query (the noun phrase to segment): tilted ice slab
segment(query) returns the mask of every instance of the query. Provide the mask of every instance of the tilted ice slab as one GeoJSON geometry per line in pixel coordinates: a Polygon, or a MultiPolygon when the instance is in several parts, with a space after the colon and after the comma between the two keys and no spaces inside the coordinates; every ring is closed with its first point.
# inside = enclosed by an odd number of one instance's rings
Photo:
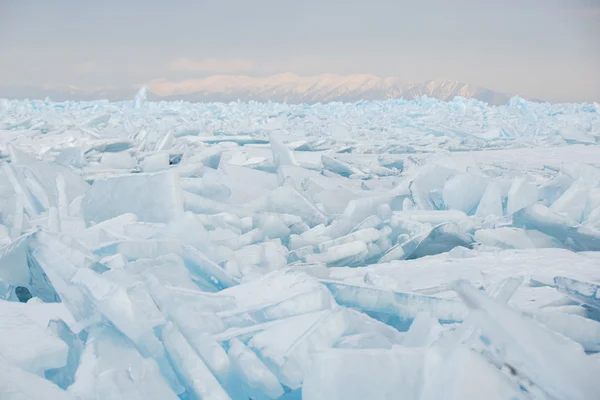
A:
{"type": "Polygon", "coordinates": [[[596,104],[533,104],[516,97],[500,108],[461,98],[446,103],[431,99],[301,105],[248,103],[208,104],[148,102],[142,88],[131,102],[0,101],[0,398],[154,399],[197,398],[208,399],[415,399],[596,398],[600,357],[600,271],[600,107],[596,104]]]}

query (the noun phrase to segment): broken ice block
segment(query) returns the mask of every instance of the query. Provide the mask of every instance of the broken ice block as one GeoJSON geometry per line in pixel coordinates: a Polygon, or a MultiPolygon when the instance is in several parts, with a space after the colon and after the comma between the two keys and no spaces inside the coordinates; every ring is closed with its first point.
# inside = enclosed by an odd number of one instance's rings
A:
{"type": "Polygon", "coordinates": [[[481,229],[476,231],[474,237],[475,241],[487,246],[499,247],[504,249],[543,248],[562,248],[566,247],[561,242],[554,238],[536,230],[526,230],[518,228],[505,227],[493,229],[481,229]]]}
{"type": "Polygon", "coordinates": [[[68,346],[68,351],[66,364],[60,368],[45,370],[45,378],[53,382],[63,389],[67,389],[74,381],[76,371],[79,365],[81,354],[83,350],[83,343],[77,335],[73,333],[67,324],[61,320],[52,320],[47,327],[68,346]]]}
{"type": "Polygon", "coordinates": [[[364,174],[361,170],[343,161],[335,158],[324,155],[320,156],[324,167],[330,171],[338,174],[345,177],[349,177],[355,174],[364,174]]]}
{"type": "Polygon", "coordinates": [[[443,197],[445,205],[449,209],[459,210],[469,214],[475,209],[480,202],[488,184],[488,179],[484,176],[468,173],[453,175],[443,186],[443,197]]]}
{"type": "Polygon", "coordinates": [[[309,313],[325,309],[331,309],[335,304],[328,290],[314,278],[306,274],[291,270],[281,270],[269,273],[256,279],[222,291],[219,295],[232,296],[236,299],[237,307],[217,313],[227,326],[242,326],[309,313]],[[270,287],[270,291],[265,291],[263,287],[270,287]]]}
{"type": "Polygon", "coordinates": [[[367,243],[374,242],[380,238],[380,234],[378,230],[371,228],[356,231],[344,236],[329,241],[321,242],[317,247],[320,252],[325,251],[332,247],[357,241],[361,241],[367,243]]]}
{"type": "Polygon", "coordinates": [[[421,399],[428,400],[448,399],[453,400],[477,400],[481,399],[500,400],[506,399],[523,400],[530,398],[521,392],[519,385],[513,382],[497,368],[476,352],[464,346],[457,346],[447,357],[437,360],[432,356],[428,358],[427,366],[428,370],[425,376],[421,399]]]}
{"type": "Polygon", "coordinates": [[[371,349],[331,349],[315,353],[312,366],[306,375],[302,395],[303,399],[312,400],[362,400],[367,399],[390,400],[400,397],[407,400],[419,400],[423,381],[424,351],[399,347],[395,347],[391,350],[371,349]]]}
{"type": "Polygon", "coordinates": [[[561,312],[555,311],[540,310],[532,313],[532,318],[549,328],[569,338],[582,345],[585,350],[589,352],[596,352],[600,351],[600,322],[577,315],[573,315],[561,312]]]}
{"type": "Polygon", "coordinates": [[[420,312],[425,312],[442,321],[462,321],[466,315],[466,309],[459,301],[423,295],[386,290],[364,285],[352,285],[333,281],[321,280],[329,289],[338,303],[345,306],[359,309],[366,312],[375,312],[399,316],[404,319],[414,319],[420,312]]]}
{"type": "Polygon", "coordinates": [[[205,197],[196,195],[188,192],[183,192],[184,209],[198,214],[209,214],[230,213],[242,218],[252,214],[252,211],[244,208],[228,204],[205,197]]]}
{"type": "Polygon", "coordinates": [[[106,168],[123,169],[127,169],[129,170],[134,168],[136,163],[127,150],[122,152],[108,152],[102,154],[101,162],[102,166],[106,168]]]}
{"type": "Polygon", "coordinates": [[[267,211],[282,213],[286,213],[299,216],[310,225],[316,225],[327,222],[327,216],[312,203],[313,202],[294,188],[286,185],[284,185],[271,192],[268,201],[267,211]]]}
{"type": "Polygon", "coordinates": [[[39,324],[28,316],[26,304],[18,303],[11,303],[0,300],[0,349],[0,360],[9,363],[34,374],[39,374],[48,369],[63,367],[67,362],[68,346],[44,326],[39,324]]]}
{"type": "Polygon", "coordinates": [[[7,363],[6,360],[0,360],[0,398],[10,400],[77,400],[76,396],[61,389],[53,383],[33,373],[27,372],[7,363]]]}
{"type": "Polygon", "coordinates": [[[311,369],[311,360],[313,352],[326,349],[333,346],[348,328],[349,321],[344,309],[328,310],[311,314],[305,314],[303,319],[298,318],[287,324],[277,324],[258,333],[248,343],[250,348],[254,350],[277,377],[281,383],[292,389],[300,388],[305,375],[311,369]]]}
{"type": "Polygon", "coordinates": [[[367,246],[364,241],[359,240],[328,247],[323,253],[317,254],[310,254],[305,257],[307,261],[313,263],[318,262],[322,262],[329,265],[352,265],[364,259],[369,253],[367,246]]]}
{"type": "Polygon", "coordinates": [[[273,160],[276,168],[278,168],[283,165],[298,165],[298,164],[294,156],[293,151],[283,144],[274,134],[270,134],[269,139],[273,156],[273,160]]]}
{"type": "Polygon", "coordinates": [[[590,282],[585,282],[563,277],[555,277],[554,282],[558,290],[579,302],[580,302],[596,309],[600,310],[600,285],[590,282]]]}
{"type": "Polygon", "coordinates": [[[238,282],[233,278],[222,268],[211,260],[201,252],[187,244],[182,247],[182,256],[186,266],[191,273],[197,278],[218,290],[224,289],[238,284],[238,282]]]}
{"type": "Polygon", "coordinates": [[[176,393],[184,393],[184,388],[175,377],[171,388],[154,360],[142,357],[134,345],[119,333],[109,326],[98,325],[89,329],[86,344],[80,359],[80,363],[75,375],[75,382],[68,388],[68,392],[74,394],[78,399],[119,398],[126,395],[128,399],[142,400],[146,399],[159,400],[165,399],[172,400],[177,399],[176,393]]]}
{"type": "Polygon", "coordinates": [[[138,91],[135,96],[133,102],[133,107],[134,109],[138,109],[142,108],[143,105],[146,100],[147,94],[147,88],[146,86],[142,86],[138,91]]]}
{"type": "Polygon", "coordinates": [[[88,224],[92,222],[98,223],[122,214],[131,213],[136,215],[139,221],[150,222],[161,222],[165,223],[177,217],[183,213],[183,202],[179,182],[179,178],[174,172],[169,171],[153,174],[141,174],[117,177],[105,180],[95,181],[91,188],[87,191],[82,203],[82,208],[85,219],[88,224]]]}
{"type": "Polygon", "coordinates": [[[411,324],[401,344],[406,347],[429,347],[439,337],[442,332],[442,328],[437,319],[432,317],[426,313],[420,313],[415,318],[411,324]]]}
{"type": "Polygon", "coordinates": [[[528,379],[550,396],[557,398],[582,399],[593,399],[600,391],[600,382],[593,378],[600,373],[600,366],[592,364],[583,351],[578,351],[561,336],[543,327],[506,306],[494,301],[464,282],[460,282],[455,288],[469,308],[477,324],[481,330],[486,343],[502,361],[513,369],[515,373],[528,379]]]}
{"type": "Polygon", "coordinates": [[[231,196],[232,192],[230,188],[219,181],[215,179],[211,179],[211,174],[205,173],[203,178],[183,178],[181,183],[182,189],[191,193],[210,198],[211,200],[222,201],[231,196]]]}
{"type": "Polygon", "coordinates": [[[578,223],[563,215],[554,213],[553,211],[541,204],[536,204],[522,209],[516,212],[513,217],[513,222],[515,226],[519,226],[528,229],[535,229],[560,240],[571,249],[575,251],[591,251],[600,249],[600,232],[579,227],[578,223]]]}
{"type": "Polygon", "coordinates": [[[214,375],[221,380],[225,380],[230,371],[230,362],[224,349],[213,339],[212,334],[219,333],[224,330],[224,323],[210,311],[211,304],[207,304],[207,299],[202,296],[200,291],[197,295],[181,293],[167,289],[160,284],[156,277],[148,276],[147,283],[154,299],[161,309],[175,325],[191,346],[203,360],[214,375]]]}
{"type": "Polygon", "coordinates": [[[407,211],[397,211],[393,213],[392,220],[392,224],[399,220],[402,221],[409,221],[421,223],[428,223],[432,225],[437,225],[449,222],[458,223],[469,218],[464,212],[457,210],[409,210],[407,211]]]}
{"type": "Polygon", "coordinates": [[[578,180],[571,185],[550,207],[551,210],[557,213],[563,214],[575,221],[578,222],[582,221],[584,211],[587,203],[587,194],[591,186],[586,181],[578,180]]]}
{"type": "Polygon", "coordinates": [[[437,164],[429,164],[422,168],[414,179],[410,183],[410,192],[415,203],[421,210],[434,210],[439,208],[432,199],[431,194],[442,189],[445,183],[456,171],[437,164]]]}
{"type": "Polygon", "coordinates": [[[519,177],[514,180],[508,194],[507,213],[511,214],[537,202],[539,198],[539,192],[537,187],[533,183],[529,183],[525,177],[519,177]]]}
{"type": "Polygon", "coordinates": [[[230,398],[209,370],[206,365],[182,335],[171,323],[164,327],[161,337],[171,360],[174,368],[185,384],[194,395],[207,400],[224,400],[230,398]]]}
{"type": "Polygon", "coordinates": [[[235,338],[230,341],[228,354],[232,361],[235,371],[243,380],[248,389],[248,394],[254,398],[261,397],[265,397],[271,399],[276,399],[284,394],[284,390],[275,376],[264,364],[256,354],[245,346],[240,340],[235,338]]]}
{"type": "Polygon", "coordinates": [[[502,192],[498,184],[492,181],[487,186],[480,200],[476,210],[475,215],[479,217],[484,218],[492,215],[500,217],[503,215],[503,201],[502,192]]]}
{"type": "Polygon", "coordinates": [[[164,170],[169,168],[169,152],[156,152],[158,153],[149,154],[144,157],[140,164],[143,172],[148,173],[152,173],[164,170]]]}
{"type": "Polygon", "coordinates": [[[470,247],[473,240],[469,234],[463,233],[456,223],[444,223],[433,228],[430,233],[419,242],[416,247],[407,257],[407,259],[414,259],[426,256],[433,255],[449,251],[458,246],[466,247],[470,247]]]}

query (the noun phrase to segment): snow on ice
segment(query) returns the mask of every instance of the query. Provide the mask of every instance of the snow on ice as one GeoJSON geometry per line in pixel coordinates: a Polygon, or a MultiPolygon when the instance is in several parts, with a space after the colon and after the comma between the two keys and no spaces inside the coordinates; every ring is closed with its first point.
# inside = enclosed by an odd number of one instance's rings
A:
{"type": "Polygon", "coordinates": [[[301,105],[266,103],[194,104],[179,102],[148,102],[143,88],[131,103],[0,100],[0,399],[341,399],[597,399],[600,392],[600,112],[597,104],[543,104],[513,98],[506,106],[492,107],[478,101],[459,98],[447,103],[431,99],[301,105]]]}

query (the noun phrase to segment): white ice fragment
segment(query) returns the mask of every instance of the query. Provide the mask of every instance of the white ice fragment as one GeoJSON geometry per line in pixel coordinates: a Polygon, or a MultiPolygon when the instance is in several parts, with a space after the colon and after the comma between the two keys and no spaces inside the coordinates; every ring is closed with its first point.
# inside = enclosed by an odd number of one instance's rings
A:
{"type": "Polygon", "coordinates": [[[44,188],[41,183],[33,172],[29,168],[25,167],[22,171],[22,173],[24,180],[25,186],[30,194],[35,208],[38,213],[42,212],[50,207],[50,202],[44,188]]]}
{"type": "Polygon", "coordinates": [[[26,200],[22,194],[15,194],[4,201],[2,205],[2,221],[9,229],[10,238],[13,240],[17,239],[23,233],[25,224],[24,206],[26,200]]]}
{"type": "Polygon", "coordinates": [[[556,332],[560,333],[569,338],[582,345],[585,350],[590,352],[593,351],[597,352],[600,351],[600,322],[577,315],[568,314],[563,312],[543,310],[533,312],[533,318],[537,321],[556,332]]]}
{"type": "Polygon", "coordinates": [[[275,376],[265,365],[255,353],[249,349],[238,339],[235,338],[230,340],[228,355],[231,359],[236,372],[243,380],[248,387],[249,395],[254,397],[257,396],[265,396],[271,399],[276,399],[284,394],[284,390],[275,376]]]}
{"type": "Polygon", "coordinates": [[[459,210],[469,214],[475,210],[485,192],[488,185],[488,179],[479,175],[468,173],[453,175],[443,186],[443,197],[445,205],[449,209],[459,210]]]}
{"type": "Polygon", "coordinates": [[[502,192],[498,184],[492,181],[487,186],[482,196],[476,211],[475,214],[477,216],[483,218],[493,215],[499,217],[503,215],[503,203],[502,192]]]}
{"type": "Polygon", "coordinates": [[[355,241],[344,243],[326,248],[323,253],[317,254],[313,254],[306,256],[307,262],[315,263],[316,262],[322,262],[328,264],[352,264],[361,260],[368,255],[368,249],[366,243],[361,240],[355,240],[355,241]]]}
{"type": "Polygon", "coordinates": [[[534,205],[524,208],[515,213],[513,217],[513,224],[528,229],[535,229],[558,239],[574,251],[592,251],[600,249],[600,232],[581,226],[575,221],[562,214],[558,214],[541,204],[534,204],[534,205]]]}
{"type": "Polygon", "coordinates": [[[183,204],[178,176],[173,172],[162,172],[154,174],[140,174],[118,177],[95,182],[87,192],[82,203],[82,210],[87,223],[100,222],[127,213],[132,213],[136,215],[139,221],[150,222],[168,222],[183,213],[183,204]]]}
{"type": "Polygon", "coordinates": [[[131,154],[127,151],[123,151],[121,152],[107,152],[102,154],[101,163],[104,167],[119,169],[125,169],[127,170],[135,168],[135,160],[131,156],[131,154]]]}
{"type": "Polygon", "coordinates": [[[6,360],[0,359],[0,398],[8,400],[77,400],[76,396],[62,390],[53,383],[33,373],[27,372],[6,362],[6,360]]]}
{"type": "Polygon", "coordinates": [[[488,399],[492,400],[517,399],[524,400],[530,398],[522,393],[519,387],[478,353],[463,346],[457,346],[447,358],[437,359],[435,354],[429,354],[426,360],[427,370],[424,381],[421,399],[426,400],[448,399],[455,400],[471,400],[488,399]]]}
{"type": "Polygon", "coordinates": [[[424,354],[421,350],[395,347],[391,350],[371,349],[356,350],[344,349],[331,349],[314,354],[312,367],[307,374],[303,388],[303,399],[312,400],[355,400],[372,399],[389,400],[396,399],[400,396],[407,400],[420,400],[424,362],[424,354]]]}
{"type": "Polygon", "coordinates": [[[554,278],[554,283],[559,291],[580,302],[596,309],[600,310],[600,285],[592,282],[587,282],[565,277],[558,276],[554,278]]]}
{"type": "Polygon", "coordinates": [[[437,164],[428,164],[420,170],[417,176],[410,182],[410,190],[414,203],[421,209],[428,210],[439,209],[441,205],[435,203],[432,198],[432,193],[441,190],[445,183],[456,171],[437,164]]]}
{"type": "Polygon", "coordinates": [[[589,190],[589,184],[582,180],[578,180],[572,184],[566,192],[553,203],[550,207],[551,210],[557,213],[565,215],[571,219],[578,222],[582,220],[584,211],[587,203],[587,194],[589,190]]]}
{"type": "Polygon", "coordinates": [[[459,301],[448,299],[382,289],[366,285],[354,285],[326,280],[320,280],[331,292],[338,304],[368,312],[375,312],[399,316],[404,319],[414,319],[419,313],[424,312],[428,313],[439,320],[448,321],[461,321],[466,317],[467,311],[459,301]]]}
{"type": "Polygon", "coordinates": [[[88,336],[75,377],[75,382],[68,388],[69,392],[75,395],[78,399],[119,398],[125,395],[128,399],[143,400],[168,400],[177,399],[176,393],[184,393],[184,388],[175,376],[171,382],[171,388],[154,360],[144,358],[133,345],[133,344],[111,327],[99,325],[88,329],[88,336]]]}
{"type": "Polygon", "coordinates": [[[200,251],[188,245],[184,245],[182,248],[182,256],[189,271],[196,277],[215,287],[218,291],[219,290],[234,286],[238,284],[238,282],[230,276],[217,264],[200,251]]]}
{"type": "Polygon", "coordinates": [[[278,168],[283,165],[298,165],[298,164],[294,156],[293,151],[283,144],[273,133],[269,134],[269,139],[273,156],[273,160],[276,168],[278,168]]]}
{"type": "Polygon", "coordinates": [[[230,398],[210,371],[202,360],[180,332],[172,324],[168,324],[163,329],[161,337],[171,360],[176,371],[181,378],[194,395],[206,400],[224,400],[230,398]]]}
{"type": "Polygon", "coordinates": [[[517,177],[513,182],[508,193],[507,213],[511,214],[537,202],[539,198],[539,191],[536,185],[527,181],[526,177],[517,177]]]}
{"type": "Polygon", "coordinates": [[[183,192],[184,209],[198,214],[209,214],[230,213],[242,218],[253,214],[252,211],[244,208],[228,204],[205,197],[196,195],[188,192],[183,192]]]}
{"type": "Polygon", "coordinates": [[[320,243],[317,247],[320,252],[326,251],[332,247],[341,245],[357,241],[361,241],[365,243],[376,242],[380,237],[380,232],[373,228],[368,228],[355,231],[347,235],[331,240],[320,243]]]}
{"type": "Polygon", "coordinates": [[[276,215],[271,214],[267,214],[260,217],[260,220],[258,226],[264,233],[266,237],[273,239],[274,238],[284,238],[290,236],[290,230],[286,224],[276,215]]]}
{"type": "Polygon", "coordinates": [[[518,228],[504,227],[493,229],[481,229],[476,231],[474,237],[475,241],[487,246],[492,246],[507,249],[513,248],[517,249],[532,248],[562,248],[565,246],[554,238],[536,230],[525,230],[518,228]]]}
{"type": "Polygon", "coordinates": [[[138,91],[135,96],[133,102],[133,107],[134,109],[138,109],[142,108],[143,105],[146,100],[147,94],[147,88],[146,86],[142,86],[138,91]]]}
{"type": "Polygon", "coordinates": [[[158,153],[149,154],[144,157],[140,164],[142,169],[146,173],[152,173],[164,170],[169,167],[169,153],[165,152],[156,152],[158,153]]]}
{"type": "Polygon", "coordinates": [[[288,323],[274,325],[274,326],[256,334],[249,342],[249,347],[254,350],[277,377],[281,383],[293,389],[299,388],[302,384],[305,375],[311,368],[311,359],[314,352],[332,347],[348,328],[349,321],[344,308],[332,311],[324,311],[299,317],[288,323]]]}
{"type": "Polygon", "coordinates": [[[223,184],[221,180],[220,180],[207,170],[202,178],[186,178],[182,179],[182,189],[186,191],[218,201],[222,201],[231,196],[232,191],[229,187],[223,184]]]}
{"type": "Polygon", "coordinates": [[[327,216],[309,199],[294,188],[290,186],[284,185],[272,191],[269,197],[267,210],[278,213],[286,213],[299,216],[310,225],[315,225],[323,223],[327,221],[327,216]]]}
{"type": "Polygon", "coordinates": [[[519,374],[529,379],[548,395],[558,398],[582,399],[593,399],[600,391],[600,382],[593,378],[600,373],[600,366],[594,365],[586,358],[585,353],[577,351],[560,336],[505,306],[492,300],[466,283],[462,282],[457,285],[457,290],[469,308],[484,337],[499,357],[519,374]]]}
{"type": "Polygon", "coordinates": [[[412,210],[408,211],[397,211],[393,213],[392,220],[392,224],[393,224],[400,220],[411,221],[421,223],[427,223],[433,225],[438,225],[442,223],[449,222],[458,223],[469,218],[464,212],[457,210],[412,210]]]}
{"type": "Polygon", "coordinates": [[[335,158],[324,155],[322,155],[321,160],[325,168],[333,172],[345,177],[349,177],[355,174],[364,174],[361,170],[343,161],[335,158]]]}
{"type": "Polygon", "coordinates": [[[27,305],[19,303],[11,303],[0,300],[0,349],[0,360],[6,361],[24,370],[35,374],[39,374],[48,369],[63,367],[67,361],[68,347],[63,341],[56,337],[44,326],[31,319],[28,315],[27,305]]]}
{"type": "Polygon", "coordinates": [[[426,313],[419,313],[412,322],[401,344],[406,347],[428,347],[439,337],[442,332],[442,328],[437,319],[432,317],[426,313]]]}

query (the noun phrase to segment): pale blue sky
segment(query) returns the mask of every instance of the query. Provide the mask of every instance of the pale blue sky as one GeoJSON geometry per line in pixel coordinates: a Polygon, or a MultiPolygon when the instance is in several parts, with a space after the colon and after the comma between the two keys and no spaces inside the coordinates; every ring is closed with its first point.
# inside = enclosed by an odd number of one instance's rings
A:
{"type": "Polygon", "coordinates": [[[275,0],[96,0],[0,0],[0,85],[72,84],[82,86],[118,86],[135,84],[158,78],[177,80],[223,73],[254,75],[288,72],[306,75],[330,72],[343,74],[362,73],[397,77],[407,82],[418,82],[436,78],[455,79],[501,91],[557,101],[600,101],[600,0],[345,0],[311,0],[297,1],[275,0]]]}

